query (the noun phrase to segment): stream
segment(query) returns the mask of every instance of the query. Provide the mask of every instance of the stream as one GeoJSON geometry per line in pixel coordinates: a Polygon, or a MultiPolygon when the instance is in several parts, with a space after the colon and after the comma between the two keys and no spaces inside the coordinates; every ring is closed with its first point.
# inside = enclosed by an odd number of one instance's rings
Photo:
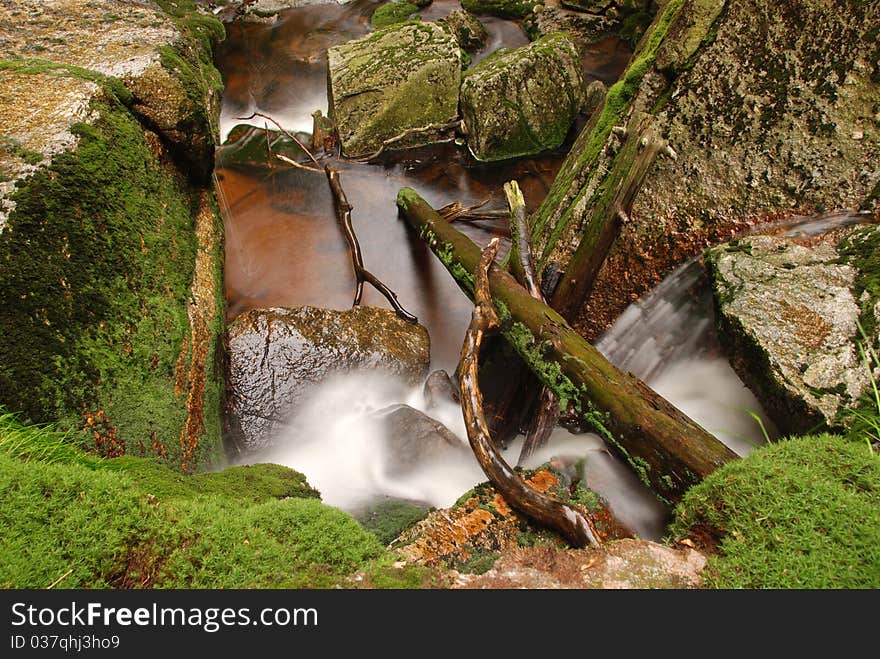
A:
{"type": "MultiPolygon", "coordinates": [[[[531,212],[540,204],[581,124],[577,124],[560,150],[539,157],[489,164],[476,162],[463,147],[447,144],[393,153],[372,164],[337,161],[367,268],[395,290],[403,306],[416,315],[431,335],[432,369],[454,370],[472,306],[442,265],[397,216],[395,197],[401,186],[413,187],[435,208],[453,201],[506,210],[501,184],[516,178],[531,212]]],[[[226,291],[229,321],[245,310],[261,307],[311,305],[345,310],[350,306],[355,284],[348,249],[336,224],[331,193],[323,174],[275,166],[225,166],[223,147],[217,153],[217,181],[226,230],[226,291]]],[[[385,496],[446,507],[485,477],[470,452],[463,452],[419,466],[402,477],[390,475],[381,431],[368,419],[377,410],[403,402],[441,421],[468,446],[460,409],[453,405],[428,410],[421,388],[412,389],[374,374],[352,374],[321,384],[290,420],[272,452],[248,459],[286,464],[304,473],[326,503],[354,512],[385,496]]],[[[764,431],[752,415],[760,415],[771,437],[775,432],[758,402],[732,371],[715,335],[711,294],[701,262],[694,260],[673,271],[655,290],[630,306],[596,343],[597,348],[622,370],[631,371],[742,456],[765,441],[764,431]]],[[[327,111],[325,51],[328,47],[368,33],[368,17],[379,3],[360,1],[342,5],[311,6],[285,11],[275,24],[234,23],[227,26],[228,35],[215,61],[226,82],[221,119],[222,137],[254,111],[270,115],[290,131],[311,131],[313,110],[327,111]]],[[[546,445],[524,466],[533,467],[553,459],[581,472],[587,486],[603,496],[616,516],[644,539],[661,539],[668,512],[596,435],[557,428],[546,445]]],[[[623,70],[631,51],[617,39],[608,39],[593,46],[585,62],[586,80],[613,81],[623,70]]],[[[491,41],[481,56],[500,45],[519,46],[528,41],[514,22],[484,17],[491,41]]],[[[478,244],[506,234],[506,218],[478,223],[460,223],[459,228],[478,244]]],[[[437,0],[422,13],[425,19],[441,18],[459,4],[448,0],[437,0]]],[[[367,286],[363,304],[388,307],[386,300],[367,286]]],[[[515,465],[522,437],[506,448],[505,458],[515,465]]],[[[262,118],[248,121],[262,129],[262,118]]]]}

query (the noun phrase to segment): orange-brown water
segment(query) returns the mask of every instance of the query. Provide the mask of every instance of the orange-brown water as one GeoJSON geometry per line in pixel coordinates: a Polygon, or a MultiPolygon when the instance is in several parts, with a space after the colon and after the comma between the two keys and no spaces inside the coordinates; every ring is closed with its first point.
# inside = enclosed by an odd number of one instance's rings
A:
{"type": "MultiPolygon", "coordinates": [[[[540,205],[576,132],[576,127],[563,147],[542,157],[488,164],[475,161],[464,146],[445,144],[389,154],[381,163],[368,164],[333,160],[352,208],[352,221],[363,251],[364,266],[396,292],[401,303],[427,327],[432,339],[432,366],[453,370],[472,306],[443,267],[398,215],[395,200],[400,187],[412,187],[436,208],[455,200],[468,204],[487,201],[486,208],[505,209],[503,182],[518,180],[530,211],[540,205]]],[[[291,168],[281,163],[261,163],[251,167],[225,165],[223,147],[217,157],[218,190],[226,226],[226,289],[229,321],[248,308],[309,305],[342,309],[350,307],[356,284],[347,247],[336,220],[331,193],[325,175],[291,168]]],[[[289,130],[311,130],[311,113],[318,108],[326,113],[326,48],[367,33],[367,19],[378,3],[357,2],[346,5],[325,5],[289,10],[273,25],[235,23],[228,26],[228,36],[216,59],[226,83],[221,118],[221,133],[225,136],[240,118],[257,111],[271,116],[289,130]]],[[[609,39],[593,46],[587,77],[609,79],[619,75],[630,53],[618,40],[609,39]]],[[[518,46],[528,41],[514,22],[484,18],[493,45],[518,46]]],[[[505,219],[460,224],[463,231],[481,245],[494,235],[506,235],[505,219]]],[[[459,4],[448,0],[435,0],[428,17],[442,17],[459,4]]],[[[363,304],[389,307],[385,299],[367,284],[363,304]]],[[[263,118],[248,121],[263,127],[263,118]]]]}

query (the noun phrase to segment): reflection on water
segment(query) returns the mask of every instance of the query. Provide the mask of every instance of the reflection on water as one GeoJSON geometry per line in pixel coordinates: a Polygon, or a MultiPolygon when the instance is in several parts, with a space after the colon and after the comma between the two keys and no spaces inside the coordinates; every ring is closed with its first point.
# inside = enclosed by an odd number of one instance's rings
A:
{"type": "MultiPolygon", "coordinates": [[[[435,208],[456,200],[466,205],[487,201],[486,209],[506,209],[502,184],[515,178],[522,187],[528,209],[535,209],[547,193],[570,140],[559,151],[536,158],[489,164],[474,161],[465,148],[449,144],[391,153],[375,164],[333,161],[353,210],[352,221],[362,248],[365,266],[397,293],[400,303],[425,325],[432,339],[432,367],[454,370],[471,307],[444,268],[398,216],[395,200],[400,187],[413,187],[435,208]]],[[[332,199],[325,176],[273,163],[246,167],[225,165],[223,148],[217,153],[217,175],[226,228],[226,289],[229,321],[244,310],[257,307],[314,305],[338,309],[349,308],[354,292],[354,278],[346,245],[336,222],[332,199]]],[[[325,5],[286,10],[275,24],[235,23],[228,26],[228,37],[217,54],[217,64],[226,81],[221,118],[221,131],[225,137],[240,117],[259,112],[270,115],[289,130],[311,131],[313,110],[326,110],[326,48],[369,32],[368,17],[379,3],[362,1],[341,5],[325,5]]],[[[595,45],[596,75],[620,75],[627,52],[616,39],[595,45]]],[[[488,26],[493,46],[517,46],[528,42],[517,24],[499,19],[482,19],[488,26]]],[[[506,219],[460,224],[460,229],[480,245],[506,232],[506,219]]],[[[460,4],[447,0],[437,0],[423,13],[427,18],[444,16],[460,4]]],[[[384,298],[367,285],[364,304],[388,307],[384,298]]],[[[258,117],[250,121],[261,128],[266,121],[258,117]]]]}

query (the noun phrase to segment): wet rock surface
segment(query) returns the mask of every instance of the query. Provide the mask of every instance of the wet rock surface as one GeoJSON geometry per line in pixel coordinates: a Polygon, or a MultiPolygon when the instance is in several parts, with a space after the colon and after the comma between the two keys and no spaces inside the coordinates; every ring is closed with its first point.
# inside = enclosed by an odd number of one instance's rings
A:
{"type": "Polygon", "coordinates": [[[572,41],[564,33],[555,33],[519,49],[498,51],[464,73],[461,90],[461,105],[469,149],[478,160],[491,161],[535,154],[561,145],[583,104],[585,90],[580,57],[572,41]]]}
{"type": "Polygon", "coordinates": [[[442,423],[407,405],[397,405],[392,408],[378,411],[375,416],[379,423],[386,444],[387,456],[385,474],[390,477],[401,477],[419,466],[451,456],[469,452],[467,445],[442,423]]]}
{"type": "Polygon", "coordinates": [[[721,339],[738,374],[754,392],[784,433],[805,433],[819,426],[840,426],[837,415],[841,408],[858,400],[868,382],[867,373],[860,359],[856,343],[859,336],[857,325],[861,310],[855,292],[856,267],[842,261],[837,238],[829,237],[807,247],[782,237],[756,236],[735,241],[707,251],[706,259],[720,316],[721,339]]]}
{"type": "Polygon", "coordinates": [[[565,32],[569,35],[581,54],[585,53],[591,43],[608,35],[618,26],[619,22],[598,14],[587,14],[558,7],[539,5],[521,21],[522,28],[531,39],[535,40],[556,32],[565,32]]]}
{"type": "Polygon", "coordinates": [[[345,312],[311,307],[260,309],[245,312],[230,325],[228,331],[229,361],[228,384],[228,404],[232,438],[243,452],[268,448],[275,427],[284,421],[310,389],[334,373],[363,369],[388,372],[402,378],[407,384],[416,385],[425,376],[430,358],[429,339],[425,328],[402,321],[391,310],[359,306],[345,312]]]}
{"type": "Polygon", "coordinates": [[[406,139],[394,139],[393,148],[401,148],[433,143],[443,132],[429,127],[444,125],[457,116],[460,75],[460,49],[455,37],[439,25],[431,23],[404,23],[379,30],[365,37],[328,49],[328,91],[330,116],[336,123],[344,154],[349,157],[367,156],[380,150],[385,142],[407,133],[406,139]]]}
{"type": "Polygon", "coordinates": [[[425,382],[424,389],[424,398],[429,409],[437,407],[443,404],[458,404],[459,400],[459,394],[457,385],[448,373],[443,370],[438,370],[429,374],[425,382]]]}

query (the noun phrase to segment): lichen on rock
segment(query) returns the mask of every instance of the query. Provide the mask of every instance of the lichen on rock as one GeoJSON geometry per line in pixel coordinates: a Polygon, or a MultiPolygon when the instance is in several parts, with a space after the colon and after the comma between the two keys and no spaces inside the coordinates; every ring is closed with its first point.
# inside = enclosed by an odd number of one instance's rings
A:
{"type": "Polygon", "coordinates": [[[461,91],[461,104],[469,149],[478,160],[492,161],[534,154],[561,146],[583,104],[585,90],[580,57],[575,46],[565,33],[554,33],[519,49],[497,51],[464,73],[461,91]]]}
{"type": "Polygon", "coordinates": [[[804,433],[819,427],[840,427],[839,410],[857,401],[868,384],[867,372],[862,362],[855,342],[859,337],[857,322],[861,311],[854,289],[857,270],[850,265],[842,263],[835,240],[830,238],[808,247],[780,237],[756,236],[740,240],[708,250],[706,259],[720,316],[721,338],[740,377],[750,386],[781,430],[786,433],[804,433]]]}
{"type": "Polygon", "coordinates": [[[346,156],[357,157],[371,154],[381,149],[386,141],[411,131],[410,139],[394,142],[396,148],[426,144],[436,140],[439,132],[429,128],[447,124],[458,115],[458,94],[461,72],[459,45],[454,36],[437,24],[411,22],[390,26],[366,36],[328,49],[328,82],[329,112],[338,129],[343,151],[346,156]]]}

